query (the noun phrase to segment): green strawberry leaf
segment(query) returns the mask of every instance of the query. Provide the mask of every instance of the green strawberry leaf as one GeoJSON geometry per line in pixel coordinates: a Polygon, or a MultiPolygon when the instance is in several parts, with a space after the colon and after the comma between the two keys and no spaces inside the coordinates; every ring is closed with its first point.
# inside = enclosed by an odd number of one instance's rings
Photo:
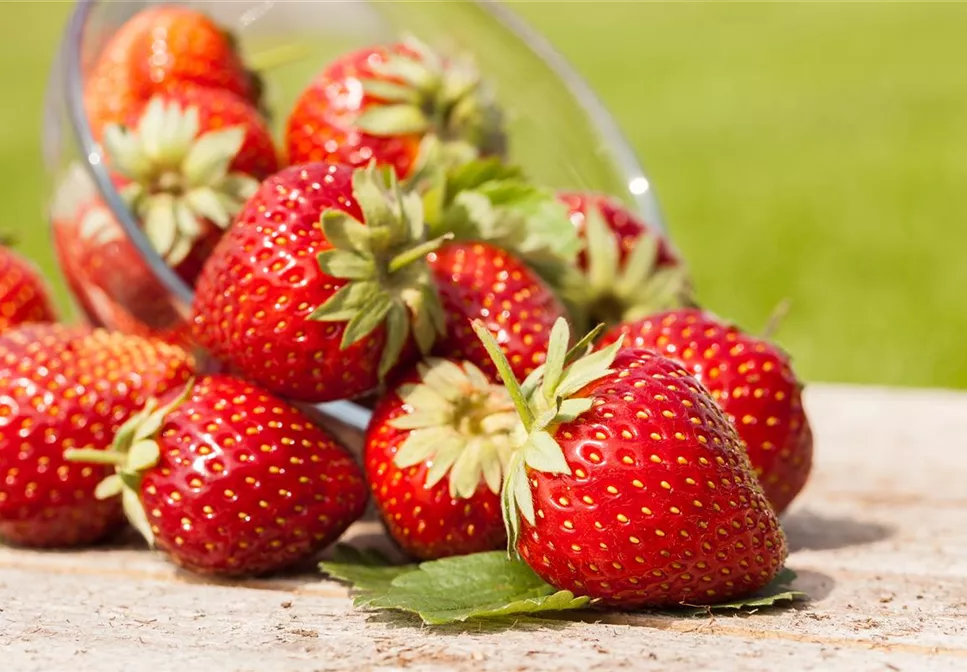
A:
{"type": "Polygon", "coordinates": [[[369,559],[361,558],[354,562],[346,562],[347,554],[333,562],[322,562],[321,569],[333,577],[352,583],[356,594],[355,604],[373,609],[386,609],[417,614],[427,624],[441,624],[465,621],[469,619],[491,619],[513,615],[579,609],[591,603],[589,598],[576,596],[568,591],[557,591],[542,580],[522,561],[508,559],[506,552],[494,551],[450,558],[397,567],[373,565],[369,559]]]}
{"type": "Polygon", "coordinates": [[[498,181],[503,182],[508,181],[523,182],[523,174],[519,167],[508,164],[494,157],[471,160],[453,168],[447,178],[447,186],[451,193],[455,194],[462,191],[475,189],[491,182],[498,181]]]}
{"type": "Polygon", "coordinates": [[[716,611],[743,610],[774,606],[780,603],[804,601],[808,599],[807,594],[801,591],[791,590],[790,587],[797,577],[796,573],[788,568],[783,568],[769,584],[760,590],[753,594],[737,600],[704,606],[689,606],[676,612],[685,615],[701,615],[716,611]]]}
{"type": "Polygon", "coordinates": [[[360,550],[344,544],[337,544],[332,551],[332,560],[324,563],[325,570],[332,578],[352,584],[361,590],[378,591],[388,587],[394,578],[405,571],[411,571],[416,565],[393,566],[384,555],[373,549],[360,550]]]}
{"type": "MultiPolygon", "coordinates": [[[[394,566],[378,552],[339,545],[333,551],[332,560],[321,563],[320,569],[332,578],[352,584],[355,606],[376,610],[389,610],[417,614],[425,624],[434,625],[462,622],[472,619],[499,619],[508,616],[579,610],[591,605],[590,598],[575,595],[569,591],[558,591],[538,577],[523,561],[509,559],[505,551],[486,552],[420,563],[394,566]]],[[[807,600],[807,594],[789,588],[796,578],[795,571],[784,568],[768,586],[750,596],[733,601],[701,606],[684,604],[678,608],[657,610],[653,612],[681,616],[707,615],[716,611],[754,609],[807,600]]]]}

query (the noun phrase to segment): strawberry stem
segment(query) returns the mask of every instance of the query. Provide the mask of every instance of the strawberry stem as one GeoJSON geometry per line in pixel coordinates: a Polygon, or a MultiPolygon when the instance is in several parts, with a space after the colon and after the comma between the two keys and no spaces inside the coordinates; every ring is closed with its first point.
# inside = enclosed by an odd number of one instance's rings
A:
{"type": "Polygon", "coordinates": [[[576,360],[586,354],[587,349],[606,327],[605,323],[600,323],[591,330],[567,352],[564,362],[565,367],[571,364],[576,360]]]}
{"type": "Polygon", "coordinates": [[[787,298],[783,298],[774,308],[765,325],[761,333],[761,337],[766,340],[771,340],[780,327],[785,318],[789,313],[791,306],[791,300],[787,298]]]}
{"type": "Polygon", "coordinates": [[[72,462],[79,462],[104,465],[117,466],[123,466],[126,456],[115,451],[91,449],[86,449],[67,449],[64,454],[65,459],[72,462]]]}
{"type": "Polygon", "coordinates": [[[246,59],[246,64],[250,71],[262,73],[305,59],[311,54],[309,46],[306,42],[294,42],[296,43],[285,44],[256,53],[246,59]]]}
{"type": "Polygon", "coordinates": [[[472,327],[489,355],[512,399],[526,430],[530,432],[534,424],[534,415],[506,357],[482,320],[477,319],[472,321],[472,327]]]}
{"type": "Polygon", "coordinates": [[[417,246],[406,250],[390,260],[387,266],[388,271],[391,273],[395,272],[408,265],[426,257],[430,253],[436,250],[446,242],[455,238],[452,232],[439,237],[425,242],[417,246]]]}

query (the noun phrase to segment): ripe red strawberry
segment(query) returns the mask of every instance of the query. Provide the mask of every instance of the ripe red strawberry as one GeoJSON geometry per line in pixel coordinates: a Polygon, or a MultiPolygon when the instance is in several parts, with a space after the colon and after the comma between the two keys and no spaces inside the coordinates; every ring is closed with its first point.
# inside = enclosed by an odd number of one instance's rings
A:
{"type": "Polygon", "coordinates": [[[0,242],[0,333],[14,326],[24,323],[54,321],[56,316],[46,283],[36,267],[0,242]]]}
{"type": "MultiPolygon", "coordinates": [[[[104,142],[111,168],[115,171],[122,196],[136,216],[154,248],[187,283],[193,284],[206,258],[247,199],[257,190],[259,182],[277,170],[277,158],[270,131],[254,108],[233,94],[224,90],[192,88],[158,95],[131,113],[128,127],[113,125],[106,127],[104,142]]],[[[126,283],[125,266],[113,268],[126,283]]]]}
{"type": "Polygon", "coordinates": [[[207,376],[148,405],[119,431],[112,451],[70,451],[68,459],[115,463],[118,471],[99,485],[100,496],[123,495],[126,516],[149,542],[182,567],[202,574],[257,575],[281,570],[306,559],[337,539],[365,510],[367,493],[362,474],[349,453],[294,407],[250,383],[227,376],[207,376]]]}
{"type": "Polygon", "coordinates": [[[195,339],[220,361],[279,395],[301,401],[318,402],[355,397],[373,391],[394,366],[415,358],[414,340],[422,352],[429,352],[444,320],[424,257],[439,243],[426,240],[419,197],[400,194],[394,180],[387,186],[375,168],[354,170],[340,165],[309,164],[287,168],[265,181],[239,215],[207,263],[197,285],[193,313],[195,339]]]}
{"type": "Polygon", "coordinates": [[[170,291],[163,286],[121,226],[108,206],[97,196],[78,207],[73,218],[54,221],[53,245],[60,269],[79,307],[92,324],[123,332],[146,336],[175,327],[184,321],[172,306],[170,291]]]}
{"type": "Polygon", "coordinates": [[[116,497],[102,502],[93,495],[96,485],[107,473],[103,468],[67,463],[62,456],[65,449],[82,448],[98,451],[108,448],[116,430],[152,396],[183,385],[191,373],[191,358],[182,350],[156,341],[98,330],[48,324],[17,327],[0,336],[0,536],[9,543],[37,547],[66,547],[91,543],[118,529],[123,521],[120,502],[116,497]]]}
{"type": "MultiPolygon", "coordinates": [[[[676,363],[645,349],[620,349],[620,341],[565,367],[567,327],[563,319],[555,325],[546,366],[511,395],[521,401],[518,408],[529,435],[511,460],[503,492],[503,505],[512,547],[547,583],[619,608],[713,603],[743,596],[766,586],[778,572],[786,556],[786,542],[732,426],[702,385],[676,363]]],[[[503,381],[513,388],[517,383],[489,333],[480,323],[474,326],[498,363],[503,381]]]]}
{"type": "Polygon", "coordinates": [[[133,109],[156,94],[195,87],[224,90],[257,104],[261,89],[257,78],[246,71],[236,49],[234,38],[201,12],[180,5],[161,5],[143,9],[117,29],[103,48],[85,80],[84,103],[95,138],[99,138],[105,125],[124,122],[133,109]]]}
{"type": "Polygon", "coordinates": [[[364,49],[338,59],[321,72],[298,99],[288,119],[285,142],[291,164],[324,161],[360,166],[366,165],[372,160],[393,167],[400,179],[407,177],[413,168],[419,153],[421,141],[427,134],[437,136],[460,153],[503,154],[505,141],[501,115],[485,83],[471,64],[458,60],[446,60],[421,43],[408,41],[364,49]]]}
{"type": "Polygon", "coordinates": [[[470,361],[493,376],[497,373],[493,363],[471,327],[471,321],[480,317],[497,339],[519,381],[543,363],[551,328],[556,320],[565,314],[565,309],[545,283],[519,259],[507,251],[485,243],[452,243],[444,246],[427,257],[437,285],[447,322],[446,335],[439,340],[435,351],[445,357],[470,361]]]}
{"type": "Polygon", "coordinates": [[[389,532],[406,553],[424,560],[498,549],[507,544],[500,508],[499,493],[503,472],[512,450],[513,433],[520,423],[505,387],[495,384],[472,363],[432,358],[406,374],[377,404],[365,438],[365,465],[371,492],[389,532]]]}
{"type": "Polygon", "coordinates": [[[593,193],[563,192],[557,196],[565,205],[583,243],[583,249],[578,256],[578,267],[581,273],[570,278],[563,291],[568,302],[576,307],[580,317],[590,326],[601,323],[612,325],[622,321],[636,319],[653,312],[690,303],[690,286],[687,269],[665,236],[614,199],[593,193]]]}
{"type": "Polygon", "coordinates": [[[651,349],[680,362],[706,387],[736,427],[765,492],[777,513],[782,513],[805,485],[812,466],[813,441],[811,429],[801,399],[802,384],[797,380],[786,354],[767,341],[747,334],[709,313],[696,309],[684,309],[656,314],[641,320],[620,325],[605,334],[601,340],[602,347],[623,337],[627,347],[651,349]]]}

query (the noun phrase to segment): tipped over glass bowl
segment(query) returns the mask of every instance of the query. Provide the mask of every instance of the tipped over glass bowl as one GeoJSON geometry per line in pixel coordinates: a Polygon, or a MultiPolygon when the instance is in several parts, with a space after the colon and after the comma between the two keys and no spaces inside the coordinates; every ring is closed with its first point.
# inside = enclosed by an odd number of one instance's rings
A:
{"type": "MultiPolygon", "coordinates": [[[[354,49],[390,42],[408,34],[439,49],[469,53],[492,86],[507,116],[509,160],[523,168],[532,179],[549,187],[597,191],[621,198],[653,226],[662,228],[661,217],[647,177],[615,123],[587,85],[545,39],[505,5],[487,0],[460,2],[298,2],[214,1],[190,3],[192,8],[202,10],[235,36],[244,55],[282,53],[292,45],[300,45],[299,57],[263,74],[266,104],[274,113],[275,133],[304,86],[334,57],[354,49]]],[[[43,152],[51,180],[49,211],[53,239],[62,272],[79,310],[91,324],[138,333],[149,333],[180,341],[190,339],[187,323],[194,291],[164,262],[124,202],[104,163],[102,148],[95,140],[82,103],[85,77],[109,37],[130,17],[154,2],[78,0],[70,18],[51,74],[44,113],[43,152]],[[70,246],[75,235],[104,237],[112,253],[91,265],[70,246]],[[92,199],[97,199],[103,212],[90,212],[92,199]],[[127,279],[137,276],[136,289],[127,279]],[[123,265],[125,274],[111,272],[123,265]],[[107,218],[120,225],[106,226],[107,218]]],[[[324,404],[323,411],[358,429],[366,424],[368,411],[350,402],[324,404]]]]}

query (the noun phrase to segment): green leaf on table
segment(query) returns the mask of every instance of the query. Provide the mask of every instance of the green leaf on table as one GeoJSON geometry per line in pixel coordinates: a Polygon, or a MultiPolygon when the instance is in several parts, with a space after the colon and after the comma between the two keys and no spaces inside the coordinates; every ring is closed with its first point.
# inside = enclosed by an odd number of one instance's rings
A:
{"type": "MultiPolygon", "coordinates": [[[[333,559],[320,564],[321,570],[334,578],[352,584],[356,606],[377,610],[391,610],[417,614],[425,624],[435,625],[466,621],[472,619],[497,619],[510,616],[577,610],[590,606],[591,598],[575,595],[569,591],[558,591],[538,577],[523,561],[509,559],[505,551],[486,552],[420,563],[395,566],[377,552],[340,545],[333,550],[333,559]]],[[[683,605],[679,608],[655,610],[660,613],[682,616],[706,615],[717,611],[753,609],[806,600],[806,593],[789,588],[797,576],[792,570],[785,567],[767,587],[745,598],[711,605],[683,605]]]]}
{"type": "Polygon", "coordinates": [[[404,572],[416,569],[417,565],[393,565],[380,553],[372,549],[360,549],[344,544],[337,544],[332,551],[332,560],[324,562],[319,567],[330,577],[353,585],[357,593],[354,602],[355,606],[362,606],[369,600],[388,592],[392,580],[404,572]]]}
{"type": "Polygon", "coordinates": [[[676,613],[682,613],[688,615],[698,615],[718,611],[753,609],[774,606],[780,603],[803,601],[808,599],[807,594],[801,591],[793,590],[790,587],[797,577],[796,573],[788,568],[783,568],[771,582],[759,591],[746,597],[731,601],[704,606],[690,606],[676,613]]]}
{"type": "Polygon", "coordinates": [[[347,563],[345,557],[322,563],[321,569],[332,576],[352,583],[357,594],[356,605],[375,609],[387,609],[417,614],[426,624],[443,624],[461,621],[584,608],[591,602],[589,598],[576,596],[569,591],[557,591],[541,579],[522,561],[509,559],[503,550],[425,562],[420,564],[397,567],[373,565],[365,556],[347,563]]]}

